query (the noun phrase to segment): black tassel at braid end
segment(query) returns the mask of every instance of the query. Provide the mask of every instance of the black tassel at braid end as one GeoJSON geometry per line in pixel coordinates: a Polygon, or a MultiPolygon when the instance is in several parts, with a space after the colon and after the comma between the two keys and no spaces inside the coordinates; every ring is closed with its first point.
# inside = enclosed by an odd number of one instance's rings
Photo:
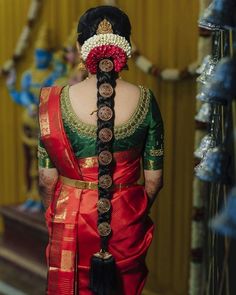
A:
{"type": "Polygon", "coordinates": [[[93,255],[91,259],[90,278],[90,289],[97,295],[111,295],[112,293],[116,288],[116,266],[114,257],[109,253],[107,252],[98,252],[93,255]]]}

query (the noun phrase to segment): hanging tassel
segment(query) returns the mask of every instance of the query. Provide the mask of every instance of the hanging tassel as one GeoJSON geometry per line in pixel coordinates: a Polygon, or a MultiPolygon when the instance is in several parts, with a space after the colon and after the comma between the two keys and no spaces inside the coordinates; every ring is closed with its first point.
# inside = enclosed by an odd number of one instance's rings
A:
{"type": "Polygon", "coordinates": [[[91,259],[90,272],[90,289],[97,295],[112,295],[116,287],[116,269],[115,260],[113,256],[109,253],[107,252],[101,252],[101,251],[94,254],[91,259]]]}

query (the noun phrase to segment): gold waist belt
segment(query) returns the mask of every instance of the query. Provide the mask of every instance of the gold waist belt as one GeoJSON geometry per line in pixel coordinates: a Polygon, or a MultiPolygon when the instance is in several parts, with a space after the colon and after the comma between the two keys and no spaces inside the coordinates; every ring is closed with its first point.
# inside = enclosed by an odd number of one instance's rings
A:
{"type": "MultiPolygon", "coordinates": [[[[62,176],[60,176],[60,179],[63,184],[67,185],[81,189],[85,189],[96,190],[98,189],[98,184],[94,182],[79,180],[69,178],[62,176]]],[[[138,184],[135,182],[131,183],[121,184],[114,184],[112,185],[112,189],[119,190],[133,186],[138,184]]]]}

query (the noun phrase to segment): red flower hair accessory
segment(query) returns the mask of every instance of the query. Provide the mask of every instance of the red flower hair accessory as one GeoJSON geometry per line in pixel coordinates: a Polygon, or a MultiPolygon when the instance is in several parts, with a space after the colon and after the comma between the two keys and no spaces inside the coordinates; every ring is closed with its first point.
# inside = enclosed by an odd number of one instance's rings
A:
{"type": "Polygon", "coordinates": [[[94,48],[90,51],[87,57],[86,62],[86,66],[89,72],[93,74],[96,74],[100,60],[106,58],[110,58],[113,60],[114,66],[114,71],[119,72],[123,69],[127,62],[127,55],[125,51],[121,48],[117,46],[113,45],[102,45],[94,48]]]}

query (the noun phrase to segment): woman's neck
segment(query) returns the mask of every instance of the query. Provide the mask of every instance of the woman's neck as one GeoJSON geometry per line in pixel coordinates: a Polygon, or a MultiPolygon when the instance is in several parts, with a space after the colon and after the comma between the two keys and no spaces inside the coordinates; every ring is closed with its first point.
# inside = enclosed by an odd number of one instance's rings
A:
{"type": "MultiPolygon", "coordinates": [[[[89,73],[87,78],[85,79],[96,79],[96,77],[97,79],[96,74],[93,74],[89,73]]],[[[122,79],[122,77],[120,75],[116,78],[118,79],[122,79]]]]}
{"type": "Polygon", "coordinates": [[[92,79],[96,78],[96,75],[94,74],[89,73],[88,75],[88,79],[92,79]]]}

